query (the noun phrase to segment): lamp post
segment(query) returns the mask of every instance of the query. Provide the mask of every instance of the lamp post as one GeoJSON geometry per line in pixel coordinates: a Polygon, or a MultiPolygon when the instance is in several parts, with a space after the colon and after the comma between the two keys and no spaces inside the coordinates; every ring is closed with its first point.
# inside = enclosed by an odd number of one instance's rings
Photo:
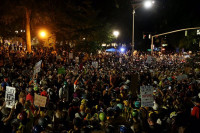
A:
{"type": "Polygon", "coordinates": [[[134,28],[134,24],[135,18],[134,20],[135,14],[135,10],[140,7],[144,6],[146,9],[151,8],[154,3],[154,1],[152,0],[147,0],[143,1],[139,0],[134,0],[132,4],[133,10],[133,23],[132,28],[133,26],[132,31],[132,53],[131,53],[133,56],[135,42],[134,35],[135,34],[134,32],[135,26],[134,28]]]}

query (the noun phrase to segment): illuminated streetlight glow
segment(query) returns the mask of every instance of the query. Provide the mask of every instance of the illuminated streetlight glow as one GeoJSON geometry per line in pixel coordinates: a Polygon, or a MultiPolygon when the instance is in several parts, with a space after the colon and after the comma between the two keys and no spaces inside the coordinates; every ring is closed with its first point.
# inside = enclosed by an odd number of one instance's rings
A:
{"type": "Polygon", "coordinates": [[[41,37],[45,37],[46,35],[47,34],[43,31],[40,33],[41,37]]]}
{"type": "Polygon", "coordinates": [[[40,34],[40,35],[43,39],[46,35],[46,32],[45,31],[41,31],[40,34]]]}
{"type": "Polygon", "coordinates": [[[144,2],[144,7],[147,8],[147,9],[152,7],[152,5],[156,2],[149,0],[148,0],[144,2]]]}
{"type": "Polygon", "coordinates": [[[118,37],[120,33],[118,32],[120,31],[114,31],[113,34],[116,38],[118,37]]]}

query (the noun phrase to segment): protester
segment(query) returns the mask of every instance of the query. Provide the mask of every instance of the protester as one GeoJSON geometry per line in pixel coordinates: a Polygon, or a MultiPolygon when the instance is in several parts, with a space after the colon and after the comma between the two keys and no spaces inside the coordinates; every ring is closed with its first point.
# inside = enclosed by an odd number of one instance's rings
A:
{"type": "Polygon", "coordinates": [[[41,49],[33,50],[31,54],[25,52],[21,50],[12,51],[12,56],[5,58],[4,65],[0,71],[1,82],[0,99],[0,132],[14,132],[27,133],[32,132],[36,133],[43,132],[71,132],[75,133],[84,132],[91,133],[89,132],[124,133],[138,133],[142,132],[147,133],[187,132],[191,132],[199,126],[200,101],[198,95],[200,92],[200,87],[199,80],[200,76],[197,65],[190,66],[190,62],[183,58],[181,54],[155,54],[150,56],[146,53],[138,52],[132,57],[129,53],[125,54],[117,53],[103,53],[91,56],[80,57],[85,54],[80,54],[79,61],[68,58],[66,50],[41,49]],[[153,106],[143,107],[141,101],[140,86],[153,86],[153,95],[154,101],[153,106]],[[7,86],[11,86],[16,88],[15,100],[16,102],[16,107],[11,108],[6,107],[5,96],[7,86]],[[44,107],[38,106],[35,102],[35,97],[36,93],[40,96],[46,97],[46,103],[44,107]],[[42,60],[40,71],[36,72],[35,64],[42,60]]]}

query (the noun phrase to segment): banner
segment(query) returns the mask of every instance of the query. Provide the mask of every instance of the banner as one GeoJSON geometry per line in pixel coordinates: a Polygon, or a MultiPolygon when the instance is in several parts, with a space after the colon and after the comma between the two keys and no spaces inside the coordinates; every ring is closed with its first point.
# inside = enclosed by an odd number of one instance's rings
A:
{"type": "Polygon", "coordinates": [[[5,97],[6,107],[11,108],[15,105],[15,98],[16,88],[12,87],[6,86],[6,90],[5,97]]]}
{"type": "Polygon", "coordinates": [[[43,107],[45,107],[46,103],[47,97],[39,95],[35,93],[34,94],[34,105],[40,107],[38,106],[43,107]]]}
{"type": "Polygon", "coordinates": [[[41,59],[40,61],[35,64],[34,71],[34,75],[39,72],[40,72],[42,61],[41,59]]]}
{"type": "Polygon", "coordinates": [[[154,102],[153,95],[153,86],[140,86],[141,101],[141,106],[144,107],[153,107],[154,103],[152,102],[154,102]]]}
{"type": "Polygon", "coordinates": [[[58,74],[65,74],[66,72],[65,68],[58,68],[58,74]]]}
{"type": "Polygon", "coordinates": [[[69,59],[73,59],[73,53],[69,53],[69,59]]]}

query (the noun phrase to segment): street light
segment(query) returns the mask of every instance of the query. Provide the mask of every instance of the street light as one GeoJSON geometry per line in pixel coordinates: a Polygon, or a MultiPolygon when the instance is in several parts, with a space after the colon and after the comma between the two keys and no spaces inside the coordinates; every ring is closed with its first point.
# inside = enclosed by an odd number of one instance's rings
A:
{"type": "Polygon", "coordinates": [[[133,54],[134,50],[134,28],[135,30],[134,26],[134,22],[135,10],[138,8],[143,6],[147,9],[152,7],[155,2],[152,0],[147,0],[143,1],[139,0],[134,0],[133,4],[132,2],[133,12],[133,21],[132,36],[132,53],[130,54],[133,54]]]}
{"type": "Polygon", "coordinates": [[[113,31],[113,35],[117,38],[119,35],[120,34],[119,31],[113,31]]]}
{"type": "Polygon", "coordinates": [[[148,1],[144,1],[144,7],[148,9],[149,8],[151,8],[154,3],[154,1],[150,0],[146,0],[148,1]]]}
{"type": "Polygon", "coordinates": [[[46,32],[45,31],[41,31],[40,33],[40,37],[43,38],[47,37],[46,36],[46,32]]]}

